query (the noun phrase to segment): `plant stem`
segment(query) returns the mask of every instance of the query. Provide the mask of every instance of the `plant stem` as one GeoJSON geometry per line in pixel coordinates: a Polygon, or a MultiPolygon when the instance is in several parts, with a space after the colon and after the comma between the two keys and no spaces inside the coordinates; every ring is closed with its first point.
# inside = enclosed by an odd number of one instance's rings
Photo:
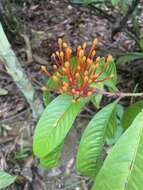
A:
{"type": "Polygon", "coordinates": [[[108,92],[97,89],[95,91],[96,94],[101,94],[106,95],[110,97],[119,97],[120,99],[126,97],[132,97],[135,96],[133,97],[143,96],[143,92],[139,93],[124,93],[119,91],[115,92],[108,92]]]}

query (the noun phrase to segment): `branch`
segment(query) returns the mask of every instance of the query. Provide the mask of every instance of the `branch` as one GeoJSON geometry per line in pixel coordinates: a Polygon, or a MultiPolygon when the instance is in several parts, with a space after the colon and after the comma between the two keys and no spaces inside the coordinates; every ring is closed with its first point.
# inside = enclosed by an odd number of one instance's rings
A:
{"type": "Polygon", "coordinates": [[[143,93],[124,93],[119,91],[117,92],[111,92],[103,91],[99,89],[96,89],[95,92],[97,94],[107,95],[109,97],[118,97],[120,99],[126,97],[134,97],[143,96],[143,93]]]}
{"type": "Polygon", "coordinates": [[[140,1],[141,0],[133,0],[131,7],[130,5],[129,8],[126,14],[116,27],[112,30],[112,37],[111,35],[112,39],[113,39],[113,38],[117,33],[121,31],[123,27],[125,27],[126,24],[130,16],[132,15],[140,1]]]}
{"type": "Polygon", "coordinates": [[[0,22],[0,58],[2,62],[3,62],[5,66],[7,71],[21,91],[24,95],[32,110],[33,115],[35,118],[39,117],[43,110],[43,107],[41,101],[37,96],[36,98],[35,90],[32,85],[28,78],[24,72],[19,61],[18,60],[14,52],[11,48],[11,46],[6,36],[2,26],[0,22]]]}

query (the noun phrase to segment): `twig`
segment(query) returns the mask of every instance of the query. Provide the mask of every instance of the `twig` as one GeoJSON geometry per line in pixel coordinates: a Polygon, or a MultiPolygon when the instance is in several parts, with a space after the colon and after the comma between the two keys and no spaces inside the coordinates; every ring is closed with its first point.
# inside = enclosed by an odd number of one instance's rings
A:
{"type": "Polygon", "coordinates": [[[121,99],[121,98],[128,97],[134,97],[143,96],[143,93],[124,93],[119,91],[117,92],[108,92],[97,89],[95,91],[96,94],[108,95],[106,96],[111,97],[117,97],[121,99]]]}

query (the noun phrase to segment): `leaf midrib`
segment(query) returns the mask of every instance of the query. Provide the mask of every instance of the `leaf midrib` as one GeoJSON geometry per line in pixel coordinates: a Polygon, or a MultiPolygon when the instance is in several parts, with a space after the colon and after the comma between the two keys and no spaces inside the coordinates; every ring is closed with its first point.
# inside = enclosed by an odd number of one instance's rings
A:
{"type": "MultiPolygon", "coordinates": [[[[141,137],[143,130],[143,124],[141,128],[139,131],[138,139],[136,149],[134,153],[133,159],[131,165],[132,163],[132,166],[127,177],[127,184],[128,185],[124,186],[124,190],[129,190],[127,189],[128,187],[129,179],[131,175],[132,171],[134,167],[134,164],[136,160],[136,156],[138,151],[138,149],[140,142],[141,137]]],[[[143,121],[140,121],[139,124],[140,126],[140,123],[143,121]]]]}

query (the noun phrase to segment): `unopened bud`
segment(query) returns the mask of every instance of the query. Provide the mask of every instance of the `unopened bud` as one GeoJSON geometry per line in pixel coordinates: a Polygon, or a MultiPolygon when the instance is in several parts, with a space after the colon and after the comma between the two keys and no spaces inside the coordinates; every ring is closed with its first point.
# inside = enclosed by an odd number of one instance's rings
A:
{"type": "Polygon", "coordinates": [[[58,78],[55,76],[54,76],[51,78],[55,81],[58,81],[58,78]]]}
{"type": "Polygon", "coordinates": [[[47,91],[47,87],[43,86],[41,88],[42,91],[47,91]]]}
{"type": "Polygon", "coordinates": [[[70,64],[67,60],[67,62],[65,62],[65,66],[67,69],[70,65],[70,64]]]}
{"type": "Polygon", "coordinates": [[[73,95],[76,94],[76,91],[73,87],[72,92],[73,95]]]}
{"type": "Polygon", "coordinates": [[[113,59],[112,55],[108,55],[107,59],[107,63],[114,61],[113,60],[113,59]]]}
{"type": "Polygon", "coordinates": [[[58,44],[62,45],[60,44],[62,44],[62,39],[60,37],[58,40],[58,44]]]}
{"type": "Polygon", "coordinates": [[[98,39],[96,37],[93,42],[93,45],[96,46],[98,42],[98,39]]]}
{"type": "Polygon", "coordinates": [[[64,48],[67,48],[67,43],[64,42],[63,45],[64,48]]]}
{"type": "Polygon", "coordinates": [[[85,49],[87,45],[86,42],[84,42],[82,47],[84,48],[82,49],[85,49]]]}
{"type": "Polygon", "coordinates": [[[89,96],[93,95],[92,94],[92,91],[88,91],[87,94],[89,96]]]}

